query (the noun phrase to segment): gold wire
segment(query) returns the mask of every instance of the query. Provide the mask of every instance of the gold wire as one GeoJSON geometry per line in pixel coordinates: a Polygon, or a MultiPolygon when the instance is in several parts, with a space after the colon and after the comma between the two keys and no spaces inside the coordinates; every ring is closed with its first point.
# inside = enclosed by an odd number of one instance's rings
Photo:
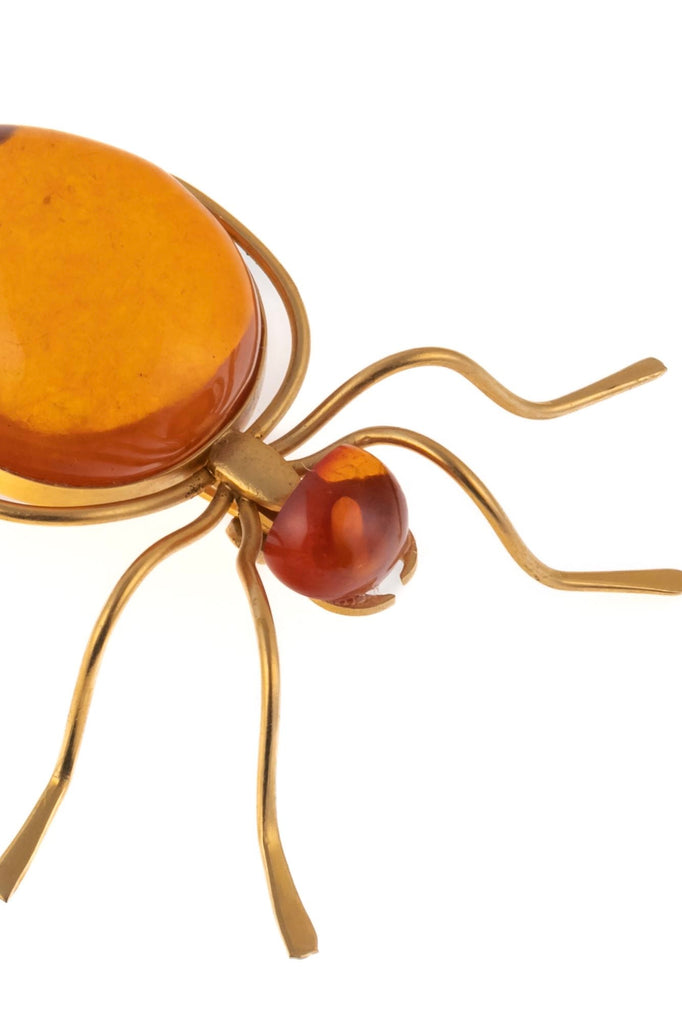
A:
{"type": "Polygon", "coordinates": [[[90,706],[97,674],[108,638],[129,598],[152,569],[171,554],[207,533],[225,517],[232,502],[232,496],[227,488],[220,485],[211,503],[198,518],[155,543],[136,559],[119,580],[100,614],[85,651],[72,700],[63,741],[55,768],[46,788],[20,831],[0,859],[0,898],[6,902],[22,880],[68,788],[75,762],[80,748],[90,706]]]}
{"type": "Polygon", "coordinates": [[[467,465],[441,444],[421,434],[406,429],[390,427],[374,427],[353,432],[314,455],[293,461],[292,466],[301,472],[310,467],[339,444],[349,444],[361,447],[383,444],[396,445],[413,451],[427,458],[442,469],[463,488],[485,517],[510,555],[526,573],[548,587],[565,590],[625,591],[661,594],[682,594],[682,570],[669,569],[606,571],[602,572],[586,571],[579,572],[558,570],[550,567],[535,556],[524,543],[500,505],[485,485],[467,465]]]}
{"type": "Polygon", "coordinates": [[[307,440],[352,400],[371,386],[398,372],[413,368],[429,366],[446,368],[461,374],[489,398],[504,409],[519,416],[532,419],[550,419],[567,414],[654,379],[666,371],[664,364],[657,359],[651,358],[644,359],[581,389],[556,399],[542,402],[528,401],[511,392],[472,359],[456,351],[436,347],[411,349],[396,353],[380,360],[360,371],[339,387],[303,420],[284,435],[271,443],[282,454],[288,454],[307,440]]]}
{"type": "Polygon", "coordinates": [[[18,522],[53,525],[78,525],[97,524],[124,519],[134,518],[171,507],[202,493],[213,480],[213,474],[205,466],[187,480],[159,492],[108,504],[66,507],[40,506],[21,504],[0,500],[0,519],[18,522]]]}
{"type": "Polygon", "coordinates": [[[241,539],[237,560],[237,568],[251,607],[259,648],[262,686],[260,734],[257,787],[257,816],[260,847],[272,902],[284,941],[292,958],[303,958],[317,951],[317,935],[295,886],[282,846],[276,811],[276,764],[279,724],[280,690],[280,666],[275,627],[267,595],[256,565],[262,542],[262,528],[257,509],[247,500],[239,499],[238,504],[241,539]]]}
{"type": "Polygon", "coordinates": [[[177,179],[218,219],[223,222],[232,238],[262,269],[276,289],[287,313],[291,331],[291,353],[288,367],[277,393],[268,406],[248,428],[248,432],[260,438],[268,435],[278,424],[294,402],[303,383],[310,356],[310,331],[307,313],[297,288],[287,271],[263,243],[244,225],[212,199],[184,181],[177,179]]]}

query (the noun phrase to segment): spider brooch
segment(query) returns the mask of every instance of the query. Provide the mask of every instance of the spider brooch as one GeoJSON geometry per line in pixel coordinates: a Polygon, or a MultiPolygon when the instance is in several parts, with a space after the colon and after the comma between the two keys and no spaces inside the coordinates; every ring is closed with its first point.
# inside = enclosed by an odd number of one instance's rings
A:
{"type": "Polygon", "coordinates": [[[0,518],[41,524],[97,523],[143,515],[203,494],[210,502],[197,519],[156,542],[137,558],[115,585],[93,629],[78,675],[61,750],[49,782],[26,821],[0,859],[0,897],[6,901],[18,886],[67,790],[81,744],[96,677],[108,638],[129,597],[159,562],[232,516],[227,532],[238,546],[237,568],[252,610],[261,656],[262,701],[257,797],[258,834],[274,911],[290,956],[303,957],[317,950],[317,936],[293,882],[280,839],[275,800],[280,683],[275,628],[257,562],[261,558],[284,583],[328,609],[351,615],[378,611],[392,603],[394,582],[409,580],[417,560],[402,490],[388,469],[366,449],[379,445],[398,445],[424,456],[451,476],[474,501],[513,558],[528,574],[552,588],[681,593],[681,571],[564,572],[548,567],[530,552],[491,493],[469,468],[441,444],[407,429],[377,427],[355,431],[324,451],[288,459],[354,397],[393,373],[422,366],[440,366],[461,374],[506,411],[535,420],[560,416],[658,377],[666,368],[656,359],[645,359],[565,397],[538,403],[518,398],[468,357],[441,347],[416,348],[384,358],[351,377],[289,432],[270,440],[298,393],[308,364],[309,330],[304,308],[290,276],[259,240],[214,201],[143,160],[102,144],[48,130],[0,126],[0,465],[0,518]],[[288,315],[291,332],[290,362],[273,400],[253,419],[264,358],[266,328],[260,298],[240,253],[249,255],[273,283],[288,315]]]}

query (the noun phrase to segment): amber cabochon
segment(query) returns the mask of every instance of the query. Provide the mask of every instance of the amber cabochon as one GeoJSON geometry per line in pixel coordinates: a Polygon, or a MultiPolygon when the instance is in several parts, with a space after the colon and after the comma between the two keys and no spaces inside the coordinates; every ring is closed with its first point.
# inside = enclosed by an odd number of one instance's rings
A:
{"type": "Polygon", "coordinates": [[[125,484],[159,474],[191,457],[237,415],[249,396],[258,367],[261,331],[259,309],[252,282],[238,250],[221,224],[177,180],[146,161],[112,147],[59,132],[32,128],[0,126],[0,468],[18,476],[61,486],[95,487],[125,484]]]}
{"type": "Polygon", "coordinates": [[[382,582],[403,551],[408,535],[407,505],[400,485],[384,464],[370,453],[352,445],[340,445],[320,460],[295,489],[278,514],[264,544],[264,558],[271,571],[288,587],[310,598],[336,602],[370,591],[382,582]]]}

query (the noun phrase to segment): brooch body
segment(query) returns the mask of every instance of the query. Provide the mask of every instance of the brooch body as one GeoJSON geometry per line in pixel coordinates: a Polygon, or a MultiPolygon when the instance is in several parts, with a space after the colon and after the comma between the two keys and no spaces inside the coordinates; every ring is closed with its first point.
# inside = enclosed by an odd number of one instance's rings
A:
{"type": "Polygon", "coordinates": [[[103,607],[83,657],[59,757],[43,794],[0,860],[0,897],[6,901],[21,881],[69,785],[83,735],[97,672],[109,635],[130,596],[157,563],[227,520],[230,539],[238,546],[237,568],[253,613],[261,661],[262,701],[257,797],[259,839],[274,909],[289,954],[300,958],[317,950],[317,936],[296,888],[281,844],[276,807],[276,761],[281,678],[275,628],[258,564],[261,560],[285,584],[328,610],[358,616],[386,609],[416,569],[417,547],[409,529],[407,503],[398,481],[369,448],[395,444],[424,456],[450,476],[471,497],[516,562],[533,577],[552,588],[681,593],[682,573],[672,569],[567,573],[544,564],[528,549],[487,487],[456,455],[434,440],[408,429],[380,426],[354,431],[320,452],[291,456],[356,395],[396,372],[430,365],[456,371],[508,412],[536,420],[560,416],[658,377],[666,368],[656,359],[645,359],[580,390],[551,401],[533,403],[513,394],[466,355],[439,347],[414,348],[379,360],[351,377],[286,434],[274,437],[278,425],[297,397],[308,362],[309,330],[304,306],[287,272],[257,238],[211,199],[141,159],[96,142],[41,129],[0,126],[0,493],[0,518],[41,524],[98,523],[147,514],[201,495],[209,502],[199,517],[151,546],[124,572],[103,607]],[[271,403],[254,415],[267,345],[267,327],[258,291],[242,257],[249,255],[271,280],[286,310],[291,330],[290,361],[271,403]]]}

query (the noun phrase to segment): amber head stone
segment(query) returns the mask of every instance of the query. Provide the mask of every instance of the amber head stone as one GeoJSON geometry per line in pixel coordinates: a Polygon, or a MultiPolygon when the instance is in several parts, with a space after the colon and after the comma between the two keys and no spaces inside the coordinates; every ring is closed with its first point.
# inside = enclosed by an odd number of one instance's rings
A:
{"type": "Polygon", "coordinates": [[[343,602],[378,587],[398,559],[408,539],[407,507],[403,493],[395,478],[378,458],[366,451],[349,445],[341,445],[318,461],[283,505],[264,543],[264,556],[267,566],[285,585],[308,597],[333,602],[343,602]]]}
{"type": "MultiPolygon", "coordinates": [[[[367,447],[397,446],[423,456],[451,477],[476,504],[512,557],[531,576],[552,588],[682,593],[682,573],[672,569],[601,572],[556,570],[532,555],[487,487],[454,453],[425,435],[400,427],[372,427],[351,432],[319,452],[291,456],[357,395],[395,372],[436,365],[459,373],[505,410],[534,420],[563,415],[658,377],[666,367],[651,357],[558,399],[534,403],[513,394],[470,358],[440,346],[410,349],[377,361],[351,377],[285,434],[272,436],[300,390],[309,357],[309,329],[305,309],[291,277],[261,241],[214,201],[143,160],[100,143],[44,129],[0,126],[0,519],[34,523],[100,523],[149,513],[195,497],[207,499],[202,513],[143,552],[122,575],[105,602],[82,658],[60,753],[44,792],[0,859],[0,898],[7,900],[20,883],[67,790],[81,743],[98,670],[109,635],[130,596],[160,561],[227,520],[229,537],[238,545],[237,566],[253,615],[260,653],[262,704],[257,786],[258,832],[272,903],[289,955],[301,958],[317,950],[317,936],[295,886],[280,840],[276,806],[276,773],[280,670],[274,622],[258,566],[261,557],[278,580],[329,610],[358,616],[388,608],[396,591],[415,571],[416,553],[403,492],[388,468],[367,447]],[[244,257],[249,257],[272,282],[288,316],[291,334],[289,364],[273,398],[255,414],[266,344],[261,301],[244,257]]],[[[429,540],[433,558],[451,509],[433,516],[439,528],[429,540]]]]}

